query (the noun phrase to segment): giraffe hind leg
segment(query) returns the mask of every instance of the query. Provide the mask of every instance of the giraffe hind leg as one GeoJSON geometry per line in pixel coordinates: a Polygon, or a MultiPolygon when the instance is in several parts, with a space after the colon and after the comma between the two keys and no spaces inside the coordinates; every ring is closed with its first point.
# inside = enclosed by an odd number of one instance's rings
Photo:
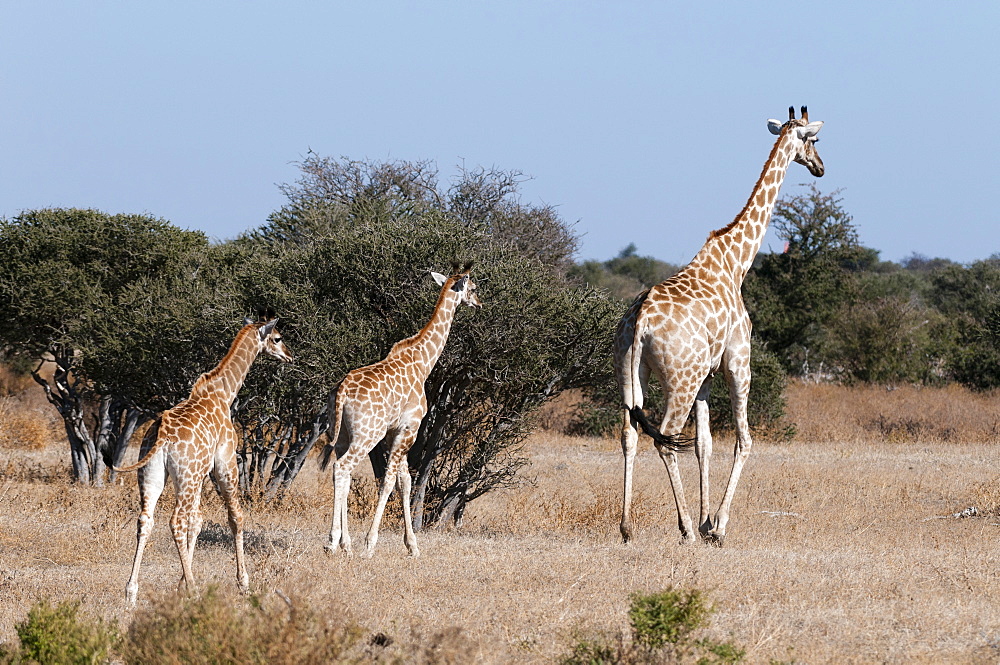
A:
{"type": "Polygon", "coordinates": [[[196,536],[191,530],[200,518],[195,515],[200,509],[198,505],[200,497],[200,484],[196,493],[191,487],[182,487],[177,490],[177,501],[170,522],[173,535],[182,567],[182,575],[178,585],[178,590],[186,588],[190,592],[194,586],[194,579],[192,571],[193,552],[196,536]]]}
{"type": "Polygon", "coordinates": [[[735,445],[733,465],[723,498],[716,516],[714,527],[709,533],[712,543],[720,547],[724,544],[731,506],[743,468],[750,454],[752,444],[747,415],[747,405],[750,383],[749,357],[744,358],[737,356],[731,362],[727,375],[730,385],[730,392],[737,432],[737,440],[735,445]]]}
{"type": "Polygon", "coordinates": [[[139,470],[140,506],[140,512],[137,522],[137,542],[131,574],[126,587],[126,602],[129,607],[135,607],[137,598],[139,574],[144,551],[154,525],[154,515],[156,506],[164,488],[166,472],[161,454],[144,467],[139,470]]]}
{"type": "Polygon", "coordinates": [[[622,514],[620,525],[620,530],[624,544],[628,543],[633,537],[633,526],[630,512],[633,490],[634,462],[637,450],[638,434],[638,427],[629,409],[625,407],[623,415],[622,433],[621,437],[624,460],[624,480],[622,514]]]}
{"type": "Polygon", "coordinates": [[[333,477],[333,509],[330,535],[325,548],[330,554],[341,550],[350,557],[352,553],[352,545],[348,530],[348,498],[351,486],[352,472],[358,461],[358,456],[352,453],[348,454],[334,462],[333,477]]]}
{"type": "MultiPolygon", "coordinates": [[[[379,499],[366,540],[366,546],[363,556],[369,559],[373,554],[378,538],[380,523],[400,470],[405,461],[406,454],[416,437],[419,426],[419,419],[415,424],[403,428],[394,434],[385,474],[381,483],[379,499]]],[[[408,533],[404,532],[404,542],[408,539],[415,544],[415,538],[412,534],[412,525],[408,533]]],[[[408,506],[404,504],[404,511],[408,511],[408,506]]],[[[412,556],[413,549],[409,548],[412,556]]]]}
{"type": "Polygon", "coordinates": [[[712,453],[712,439],[709,422],[709,411],[708,402],[711,390],[711,375],[702,384],[695,401],[695,410],[696,430],[695,449],[699,468],[700,482],[700,508],[699,531],[703,539],[710,540],[713,527],[710,511],[710,465],[712,453]]]}

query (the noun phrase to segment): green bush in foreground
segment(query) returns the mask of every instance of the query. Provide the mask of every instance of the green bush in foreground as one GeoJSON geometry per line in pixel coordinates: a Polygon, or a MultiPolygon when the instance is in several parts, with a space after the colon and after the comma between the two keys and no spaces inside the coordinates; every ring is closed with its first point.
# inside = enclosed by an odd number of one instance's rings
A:
{"type": "Polygon", "coordinates": [[[649,663],[696,663],[700,665],[720,665],[743,662],[746,650],[727,642],[717,642],[707,638],[693,639],[695,630],[706,626],[713,611],[699,590],[679,591],[669,588],[664,591],[652,594],[632,594],[629,619],[632,630],[632,642],[626,645],[619,639],[618,644],[609,644],[606,640],[582,639],[575,644],[571,653],[559,661],[564,665],[635,665],[649,663]]]}
{"type": "Polygon", "coordinates": [[[91,622],[81,620],[78,616],[80,601],[60,603],[54,606],[44,599],[30,610],[26,620],[16,625],[16,631],[20,641],[20,649],[10,653],[0,648],[0,663],[38,663],[44,665],[86,665],[107,662],[113,650],[120,641],[116,628],[101,621],[91,622]]]}

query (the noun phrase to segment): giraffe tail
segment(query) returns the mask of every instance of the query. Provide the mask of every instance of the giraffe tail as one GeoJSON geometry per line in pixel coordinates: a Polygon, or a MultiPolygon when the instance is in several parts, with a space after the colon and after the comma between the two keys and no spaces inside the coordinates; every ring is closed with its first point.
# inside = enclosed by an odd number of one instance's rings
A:
{"type": "Polygon", "coordinates": [[[164,442],[158,435],[162,418],[157,418],[144,434],[142,442],[142,447],[150,446],[147,453],[135,464],[125,467],[114,467],[115,471],[120,472],[130,472],[135,471],[147,465],[152,458],[162,447],[164,442]]]}
{"type": "Polygon", "coordinates": [[[636,406],[629,410],[630,414],[637,422],[645,433],[652,438],[658,449],[665,449],[674,452],[683,452],[691,450],[691,446],[694,442],[693,438],[688,437],[670,436],[662,434],[646,417],[641,407],[636,406]]]}
{"type": "Polygon", "coordinates": [[[319,463],[322,471],[325,471],[335,451],[335,448],[338,441],[342,423],[343,403],[338,399],[340,385],[330,397],[331,404],[327,414],[333,414],[333,422],[328,434],[328,443],[323,449],[319,463]]]}

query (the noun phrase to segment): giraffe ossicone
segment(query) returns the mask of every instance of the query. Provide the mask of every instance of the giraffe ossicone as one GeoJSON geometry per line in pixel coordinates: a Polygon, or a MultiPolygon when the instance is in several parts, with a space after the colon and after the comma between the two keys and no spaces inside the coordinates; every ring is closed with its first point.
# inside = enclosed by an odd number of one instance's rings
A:
{"type": "Polygon", "coordinates": [[[170,525],[181,562],[182,574],[179,587],[193,586],[192,563],[194,550],[203,520],[200,508],[201,491],[205,477],[211,474],[226,506],[235,545],[238,587],[244,592],[248,591],[249,580],[244,561],[243,536],[243,515],[239,500],[238,472],[236,460],[236,431],[231,419],[230,408],[253,362],[262,351],[284,362],[291,362],[292,358],[275,327],[277,319],[259,323],[247,322],[238,333],[228,352],[217,366],[197,379],[188,398],[162,413],[145,434],[140,451],[140,460],[134,465],[117,469],[120,473],[139,470],[140,510],[137,528],[137,543],[131,575],[126,587],[126,599],[129,606],[134,606],[137,598],[139,571],[144,550],[153,527],[155,507],[163,491],[168,474],[174,481],[176,504],[171,517],[170,525]]]}
{"type": "Polygon", "coordinates": [[[481,308],[475,284],[469,274],[472,264],[467,264],[450,277],[431,272],[433,279],[442,287],[429,322],[413,336],[396,343],[384,359],[373,364],[350,371],[331,395],[328,413],[331,423],[329,441],[322,454],[321,466],[324,470],[332,458],[334,492],[331,531],[325,548],[330,552],[352,552],[347,510],[352,470],[384,438],[388,445],[388,459],[380,487],[378,502],[367,537],[363,556],[371,557],[377,542],[380,522],[395,482],[398,486],[403,506],[404,542],[411,556],[419,555],[412,524],[410,505],[411,480],[407,460],[407,453],[415,440],[427,407],[424,383],[444,349],[456,310],[460,304],[481,308]]]}
{"type": "Polygon", "coordinates": [[[634,536],[630,511],[633,487],[634,464],[639,428],[651,436],[668,472],[683,543],[697,540],[684,496],[677,458],[679,450],[690,449],[680,433],[693,407],[695,411],[696,433],[693,442],[699,466],[700,512],[698,531],[704,540],[722,546],[735,490],[752,445],[747,418],[747,401],[750,385],[750,343],[751,323],[742,298],[741,285],[759,249],[790,162],[802,163],[816,178],[824,175],[825,167],[816,150],[816,135],[824,123],[809,121],[807,108],[803,106],[798,119],[792,106],[787,123],[768,119],[768,129],[778,137],[744,208],[729,225],[711,232],[706,242],[690,263],[670,278],[638,295],[618,325],[614,343],[615,372],[624,411],[621,440],[625,464],[621,532],[626,543],[634,536]],[[708,405],[712,377],[720,369],[727,379],[737,432],[733,466],[720,506],[714,517],[710,513],[709,469],[712,450],[708,405]],[[658,379],[665,397],[665,415],[658,428],[650,423],[642,410],[650,375],[658,379]]]}

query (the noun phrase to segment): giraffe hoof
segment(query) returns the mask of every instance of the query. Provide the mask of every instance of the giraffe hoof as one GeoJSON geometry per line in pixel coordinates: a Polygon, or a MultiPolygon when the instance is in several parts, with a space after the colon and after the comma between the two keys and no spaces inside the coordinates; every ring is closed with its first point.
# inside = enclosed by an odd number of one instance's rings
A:
{"type": "Polygon", "coordinates": [[[335,556],[342,551],[344,555],[349,558],[353,556],[353,552],[349,546],[344,547],[340,547],[335,545],[328,544],[324,546],[325,553],[329,556],[335,556]]]}
{"type": "Polygon", "coordinates": [[[363,559],[370,559],[374,556],[374,551],[371,549],[367,549],[362,552],[361,557],[363,559]]]}
{"type": "Polygon", "coordinates": [[[715,533],[707,533],[704,541],[715,547],[722,548],[724,544],[725,534],[715,533]]]}
{"type": "Polygon", "coordinates": [[[409,557],[412,558],[417,558],[420,556],[420,552],[418,548],[414,547],[409,549],[409,557]]]}

